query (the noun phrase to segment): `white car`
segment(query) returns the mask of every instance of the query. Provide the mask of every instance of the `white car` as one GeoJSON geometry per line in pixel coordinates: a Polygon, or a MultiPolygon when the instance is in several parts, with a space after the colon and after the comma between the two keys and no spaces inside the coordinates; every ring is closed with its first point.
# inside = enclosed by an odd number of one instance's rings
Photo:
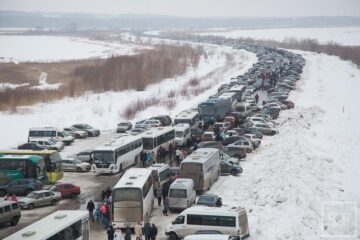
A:
{"type": "Polygon", "coordinates": [[[261,139],[257,138],[256,135],[252,134],[244,134],[243,136],[251,141],[253,145],[254,149],[258,148],[261,143],[261,139]]]}
{"type": "Polygon", "coordinates": [[[77,128],[70,127],[69,128],[65,128],[63,129],[64,131],[69,133],[70,134],[75,138],[77,139],[84,138],[88,137],[88,133],[86,131],[75,129],[77,128]]]}
{"type": "Polygon", "coordinates": [[[153,127],[158,127],[162,126],[162,124],[159,120],[153,119],[151,119],[146,121],[142,124],[147,125],[153,127]]]}
{"type": "Polygon", "coordinates": [[[29,142],[33,143],[37,143],[46,148],[47,149],[53,149],[59,151],[63,150],[64,148],[64,144],[65,143],[61,142],[54,141],[50,139],[33,139],[29,142]]]}
{"type": "Polygon", "coordinates": [[[274,122],[271,122],[259,117],[249,117],[248,120],[254,123],[262,123],[267,124],[272,127],[276,126],[275,125],[274,122]]]}
{"type": "Polygon", "coordinates": [[[235,136],[239,136],[238,132],[234,130],[228,130],[227,132],[226,130],[225,137],[225,138],[235,136]]]}
{"type": "Polygon", "coordinates": [[[75,158],[64,158],[66,159],[62,159],[62,169],[65,171],[70,171],[83,172],[87,172],[91,170],[91,166],[89,163],[85,162],[83,162],[75,158]]]}

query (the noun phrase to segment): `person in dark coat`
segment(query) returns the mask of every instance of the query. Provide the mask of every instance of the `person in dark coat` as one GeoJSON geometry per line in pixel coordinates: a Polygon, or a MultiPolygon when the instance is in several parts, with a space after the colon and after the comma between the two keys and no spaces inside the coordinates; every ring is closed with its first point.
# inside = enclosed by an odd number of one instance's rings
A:
{"type": "Polygon", "coordinates": [[[104,189],[101,194],[101,196],[102,202],[103,202],[106,196],[106,192],[104,189]]]}
{"type": "Polygon", "coordinates": [[[150,223],[146,223],[144,227],[144,232],[145,240],[151,240],[151,227],[150,223]]]}
{"type": "Polygon", "coordinates": [[[163,203],[168,194],[169,189],[168,188],[167,182],[163,184],[162,189],[163,203]]]}
{"type": "Polygon", "coordinates": [[[125,233],[124,240],[131,240],[131,234],[132,234],[131,230],[129,226],[127,226],[126,229],[125,233]]]}
{"type": "Polygon", "coordinates": [[[108,240],[114,240],[114,235],[115,231],[112,225],[109,225],[108,230],[107,228],[107,232],[108,240]]]}
{"type": "Polygon", "coordinates": [[[106,190],[106,194],[107,198],[109,198],[112,192],[109,186],[108,186],[106,190]]]}
{"type": "Polygon", "coordinates": [[[95,205],[93,201],[91,200],[90,200],[87,205],[87,211],[88,209],[90,220],[91,218],[94,223],[94,219],[93,210],[95,209],[95,205]]]}
{"type": "Polygon", "coordinates": [[[157,226],[156,228],[155,224],[152,224],[151,229],[151,240],[156,240],[156,237],[158,233],[157,226]]]}
{"type": "Polygon", "coordinates": [[[170,162],[173,160],[174,148],[173,144],[171,143],[170,142],[168,150],[170,162]]]}
{"type": "Polygon", "coordinates": [[[257,93],[255,96],[255,101],[257,105],[259,100],[259,95],[257,93]]]}

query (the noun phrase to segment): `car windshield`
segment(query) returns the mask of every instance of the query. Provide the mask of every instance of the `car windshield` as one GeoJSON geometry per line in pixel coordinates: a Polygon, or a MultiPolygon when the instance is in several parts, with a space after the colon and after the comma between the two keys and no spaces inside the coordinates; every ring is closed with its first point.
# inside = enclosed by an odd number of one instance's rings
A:
{"type": "Polygon", "coordinates": [[[48,190],[53,191],[57,190],[56,189],[56,187],[57,186],[53,185],[49,187],[48,190]]]}
{"type": "Polygon", "coordinates": [[[215,201],[215,197],[213,196],[200,196],[198,201],[201,202],[214,202],[215,201]]]}
{"type": "Polygon", "coordinates": [[[83,162],[77,159],[75,159],[72,161],[76,164],[81,164],[83,162]]]}
{"type": "Polygon", "coordinates": [[[33,192],[30,193],[25,197],[30,198],[31,198],[35,199],[37,196],[37,194],[33,192]]]}
{"type": "Polygon", "coordinates": [[[181,131],[175,131],[175,137],[179,138],[183,137],[183,132],[181,131]]]}

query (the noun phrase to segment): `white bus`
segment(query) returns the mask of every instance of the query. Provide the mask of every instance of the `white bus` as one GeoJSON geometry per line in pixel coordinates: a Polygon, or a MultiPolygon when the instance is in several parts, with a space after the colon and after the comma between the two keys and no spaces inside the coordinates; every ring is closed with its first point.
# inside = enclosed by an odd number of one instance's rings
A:
{"type": "Polygon", "coordinates": [[[160,187],[166,182],[170,181],[170,168],[168,164],[160,163],[156,163],[149,167],[148,169],[152,170],[153,180],[154,183],[157,182],[159,183],[160,187]]]}
{"type": "Polygon", "coordinates": [[[76,240],[90,240],[90,232],[89,213],[86,211],[64,210],[59,210],[26,227],[7,237],[6,240],[76,240]]]}
{"type": "Polygon", "coordinates": [[[123,171],[123,169],[127,168],[135,164],[139,161],[140,157],[140,152],[143,150],[142,145],[142,140],[140,136],[134,136],[126,134],[122,134],[122,135],[108,142],[101,146],[94,148],[92,154],[93,160],[92,171],[95,173],[117,173],[123,171]]]}
{"type": "Polygon", "coordinates": [[[176,125],[180,123],[186,123],[190,125],[191,128],[193,126],[200,120],[199,115],[199,111],[194,109],[189,109],[191,110],[187,110],[183,111],[175,116],[174,123],[176,125]]]}
{"type": "Polygon", "coordinates": [[[167,126],[165,127],[161,127],[153,128],[141,134],[141,135],[143,142],[143,149],[147,151],[148,152],[153,152],[154,154],[154,161],[156,158],[158,149],[161,146],[165,148],[165,150],[168,150],[170,143],[174,146],[175,142],[175,131],[174,127],[171,127],[167,126]]]}
{"type": "Polygon", "coordinates": [[[229,89],[225,90],[222,91],[225,92],[232,92],[236,93],[236,98],[238,102],[239,102],[243,100],[243,95],[246,89],[246,86],[242,85],[235,85],[237,86],[233,86],[229,89]]]}
{"type": "Polygon", "coordinates": [[[209,190],[211,186],[218,178],[220,174],[220,158],[219,149],[211,148],[199,148],[181,162],[180,169],[180,176],[183,178],[189,178],[193,179],[195,186],[195,191],[204,191],[209,190]]]}
{"type": "Polygon", "coordinates": [[[176,125],[175,126],[175,144],[178,146],[183,146],[187,145],[188,141],[192,140],[191,139],[191,129],[189,124],[187,123],[180,123],[176,125]]]}
{"type": "Polygon", "coordinates": [[[128,226],[134,228],[138,221],[143,224],[148,223],[154,204],[153,181],[152,170],[143,168],[129,168],[114,187],[112,193],[112,212],[111,214],[114,227],[126,228],[128,226]]]}
{"type": "Polygon", "coordinates": [[[241,240],[249,237],[249,230],[247,214],[246,210],[243,208],[214,207],[202,206],[194,206],[187,209],[180,213],[178,217],[169,225],[165,228],[165,233],[171,240],[185,237],[185,236],[194,234],[199,231],[214,231],[234,237],[240,237],[241,240]]]}

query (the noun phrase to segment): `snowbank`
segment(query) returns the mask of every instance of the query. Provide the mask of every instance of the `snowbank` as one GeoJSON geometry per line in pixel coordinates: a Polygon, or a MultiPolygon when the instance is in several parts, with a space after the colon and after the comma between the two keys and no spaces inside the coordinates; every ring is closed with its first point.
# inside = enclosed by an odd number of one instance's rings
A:
{"type": "Polygon", "coordinates": [[[341,27],[335,28],[284,28],[262,29],[235,30],[230,30],[232,29],[218,31],[218,30],[211,29],[211,31],[198,33],[200,35],[209,35],[222,36],[230,38],[249,37],[256,39],[266,40],[267,39],[273,40],[282,41],[288,38],[306,39],[308,38],[313,39],[317,39],[321,43],[326,43],[332,41],[345,45],[360,45],[360,27],[341,27]]]}
{"type": "Polygon", "coordinates": [[[340,60],[336,57],[314,53],[300,52],[306,58],[306,64],[302,78],[298,84],[298,89],[291,94],[290,99],[295,102],[295,109],[282,112],[278,121],[280,133],[273,137],[265,137],[259,149],[249,156],[242,164],[245,173],[239,177],[230,176],[221,178],[210,191],[222,196],[224,204],[246,207],[249,211],[250,231],[251,239],[319,239],[325,233],[321,231],[322,215],[322,205],[328,201],[354,201],[360,208],[360,189],[357,185],[360,181],[360,163],[358,159],[360,152],[360,108],[356,106],[359,100],[358,90],[360,86],[360,71],[352,63],[340,60]]]}

